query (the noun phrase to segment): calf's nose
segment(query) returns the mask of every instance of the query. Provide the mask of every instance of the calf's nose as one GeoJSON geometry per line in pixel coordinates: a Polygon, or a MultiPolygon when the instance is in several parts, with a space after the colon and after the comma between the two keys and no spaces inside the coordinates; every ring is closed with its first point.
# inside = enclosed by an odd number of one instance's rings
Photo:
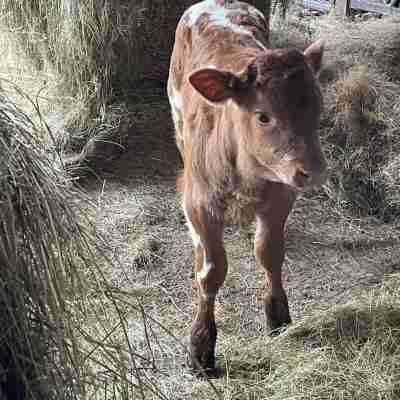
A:
{"type": "Polygon", "coordinates": [[[323,162],[318,163],[318,166],[314,166],[314,168],[307,169],[299,165],[295,170],[293,179],[296,186],[300,188],[304,188],[308,187],[321,185],[325,181],[326,177],[326,163],[322,158],[323,162]]]}
{"type": "Polygon", "coordinates": [[[308,171],[300,167],[296,169],[294,179],[296,185],[300,187],[304,187],[309,185],[312,181],[312,172],[308,171]]]}

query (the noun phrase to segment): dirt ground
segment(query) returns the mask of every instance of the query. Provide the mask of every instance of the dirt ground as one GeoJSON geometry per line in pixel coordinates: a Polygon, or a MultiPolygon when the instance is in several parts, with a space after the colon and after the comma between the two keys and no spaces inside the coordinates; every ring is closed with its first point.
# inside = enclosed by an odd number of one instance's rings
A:
{"type": "MultiPolygon", "coordinates": [[[[196,300],[193,279],[192,245],[180,206],[180,199],[175,189],[175,176],[181,165],[174,143],[172,126],[169,115],[157,118],[158,126],[154,126],[153,132],[136,132],[130,139],[127,151],[104,175],[86,186],[95,205],[94,211],[97,225],[106,237],[114,256],[122,264],[109,272],[113,284],[121,290],[138,293],[146,311],[186,344],[196,300]]],[[[400,270],[399,226],[379,224],[368,218],[360,218],[335,211],[318,191],[310,195],[299,197],[287,226],[287,253],[284,265],[284,278],[294,323],[314,313],[326,310],[331,306],[345,303],[362,291],[379,285],[385,275],[400,270]]],[[[227,226],[225,236],[229,266],[229,272],[224,286],[218,296],[216,317],[219,331],[216,353],[218,366],[223,372],[218,384],[227,389],[235,378],[242,379],[249,370],[267,374],[267,370],[255,360],[237,364],[233,360],[243,347],[265,336],[265,345],[270,340],[265,334],[265,321],[263,311],[263,271],[256,266],[252,250],[253,226],[242,228],[227,226]]],[[[169,398],[179,399],[194,393],[194,387],[201,384],[195,381],[184,366],[184,354],[169,338],[163,337],[159,360],[165,375],[162,384],[169,398]]]]}

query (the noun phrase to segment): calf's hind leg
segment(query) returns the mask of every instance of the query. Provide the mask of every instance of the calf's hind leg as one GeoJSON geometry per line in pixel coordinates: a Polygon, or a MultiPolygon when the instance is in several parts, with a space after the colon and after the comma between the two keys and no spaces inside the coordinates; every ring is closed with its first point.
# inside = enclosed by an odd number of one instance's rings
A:
{"type": "Polygon", "coordinates": [[[191,365],[194,370],[203,369],[206,371],[212,371],[215,367],[215,347],[217,336],[217,331],[214,312],[216,296],[225,279],[227,271],[227,263],[225,251],[223,245],[223,222],[217,220],[211,215],[207,209],[203,208],[194,209],[190,207],[186,209],[186,215],[189,227],[192,235],[195,247],[195,268],[196,280],[198,291],[198,300],[196,316],[192,325],[190,339],[190,349],[191,365]]]}
{"type": "Polygon", "coordinates": [[[272,333],[279,328],[288,324],[291,322],[287,297],[282,284],[282,266],[284,258],[284,231],[285,223],[294,203],[295,197],[292,193],[281,185],[280,189],[276,188],[275,195],[268,200],[266,207],[256,213],[255,253],[257,262],[266,270],[266,283],[265,310],[268,330],[272,333]]]}

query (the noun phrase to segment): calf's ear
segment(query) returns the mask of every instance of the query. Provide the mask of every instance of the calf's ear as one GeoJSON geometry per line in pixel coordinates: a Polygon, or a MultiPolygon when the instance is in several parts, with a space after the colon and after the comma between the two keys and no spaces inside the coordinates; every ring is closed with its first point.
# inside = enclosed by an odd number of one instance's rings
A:
{"type": "Polygon", "coordinates": [[[190,84],[206,99],[213,103],[220,103],[232,97],[234,93],[232,86],[232,82],[235,80],[235,76],[231,73],[211,68],[205,68],[194,71],[189,77],[190,84]]]}
{"type": "Polygon", "coordinates": [[[324,43],[322,40],[318,40],[310,45],[304,52],[304,55],[308,64],[309,64],[315,74],[318,74],[321,68],[324,49],[324,43]]]}

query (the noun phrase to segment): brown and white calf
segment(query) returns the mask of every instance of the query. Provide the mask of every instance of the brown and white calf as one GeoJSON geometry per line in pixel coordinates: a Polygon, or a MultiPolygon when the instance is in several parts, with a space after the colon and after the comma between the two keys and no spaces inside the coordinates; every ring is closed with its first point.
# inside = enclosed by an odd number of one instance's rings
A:
{"type": "Polygon", "coordinates": [[[325,174],[326,164],[320,145],[318,132],[322,100],[316,77],[321,65],[323,50],[322,42],[315,42],[303,52],[293,49],[267,49],[267,29],[263,15],[253,7],[244,2],[224,0],[207,0],[196,4],[187,10],[178,24],[170,69],[168,92],[176,133],[176,142],[184,162],[183,183],[183,207],[195,249],[195,267],[198,290],[198,310],[191,330],[190,347],[192,365],[206,369],[214,369],[214,354],[217,333],[214,314],[215,297],[226,277],[227,261],[223,243],[224,214],[238,198],[246,198],[249,207],[254,211],[256,222],[255,249],[256,260],[266,271],[266,286],[265,309],[268,325],[272,331],[291,322],[287,298],[281,281],[281,268],[284,257],[284,226],[295,200],[297,191],[321,183],[325,174]]]}

